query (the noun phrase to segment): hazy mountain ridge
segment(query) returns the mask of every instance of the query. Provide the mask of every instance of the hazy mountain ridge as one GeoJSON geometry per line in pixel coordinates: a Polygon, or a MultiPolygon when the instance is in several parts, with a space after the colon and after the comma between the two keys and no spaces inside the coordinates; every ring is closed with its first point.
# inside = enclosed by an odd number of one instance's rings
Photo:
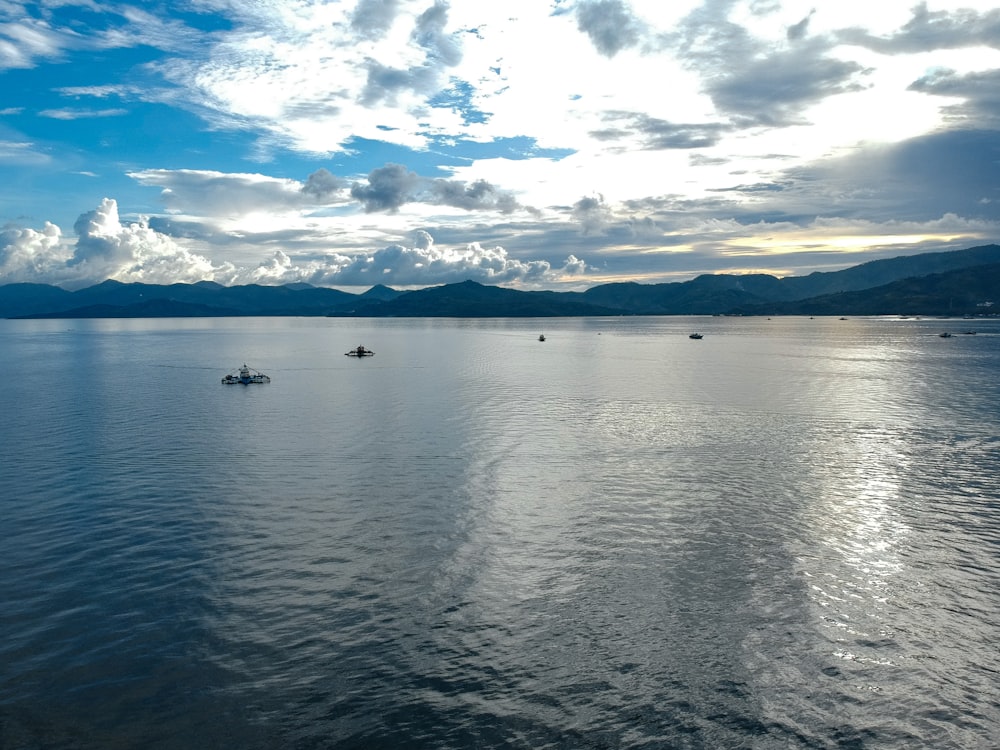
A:
{"type": "Polygon", "coordinates": [[[745,314],[793,315],[829,315],[842,314],[865,315],[921,315],[950,316],[987,315],[1000,313],[1000,263],[902,279],[876,288],[859,291],[834,293],[791,302],[773,302],[745,307],[732,311],[745,314]]]}
{"type": "Polygon", "coordinates": [[[0,317],[199,317],[224,316],[491,317],[706,314],[978,314],[994,311],[985,302],[1000,302],[1000,245],[990,245],[961,250],[872,261],[840,271],[781,278],[763,274],[737,275],[703,275],[689,281],[647,285],[632,282],[603,284],[582,292],[521,291],[469,281],[403,292],[378,284],[362,295],[302,284],[279,286],[250,285],[227,287],[214,282],[162,285],[108,281],[73,292],[43,284],[11,284],[0,286],[0,317]]]}

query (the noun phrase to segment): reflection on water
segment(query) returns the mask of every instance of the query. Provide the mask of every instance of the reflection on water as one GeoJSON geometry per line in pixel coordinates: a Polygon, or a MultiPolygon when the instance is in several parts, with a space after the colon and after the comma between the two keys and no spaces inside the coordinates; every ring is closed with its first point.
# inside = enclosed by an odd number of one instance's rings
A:
{"type": "Polygon", "coordinates": [[[400,747],[986,747],[1000,730],[997,575],[999,329],[985,321],[976,337],[939,338],[937,322],[870,320],[616,318],[572,320],[405,320],[0,321],[0,351],[12,370],[0,404],[8,419],[2,447],[10,468],[0,473],[5,520],[0,581],[7,603],[0,635],[0,746],[23,747],[400,747]],[[221,388],[218,377],[244,361],[269,373],[271,385],[221,388]],[[379,354],[361,361],[342,355],[361,341],[379,354]]]}

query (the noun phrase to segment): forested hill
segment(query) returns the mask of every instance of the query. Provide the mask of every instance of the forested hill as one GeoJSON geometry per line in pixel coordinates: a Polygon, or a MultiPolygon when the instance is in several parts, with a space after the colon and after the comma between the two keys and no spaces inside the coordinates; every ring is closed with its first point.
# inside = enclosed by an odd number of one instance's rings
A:
{"type": "Polygon", "coordinates": [[[957,251],[925,254],[873,261],[839,271],[782,278],[761,274],[738,275],[730,274],[702,275],[690,281],[658,284],[616,283],[599,285],[582,292],[521,291],[469,281],[403,292],[379,284],[361,295],[303,284],[279,286],[249,285],[226,287],[210,281],[190,284],[155,285],[109,281],[72,292],[53,286],[38,284],[11,284],[0,286],[0,317],[39,318],[269,316],[446,317],[521,317],[702,314],[956,314],[990,314],[1000,302],[1000,245],[989,245],[957,251]]]}

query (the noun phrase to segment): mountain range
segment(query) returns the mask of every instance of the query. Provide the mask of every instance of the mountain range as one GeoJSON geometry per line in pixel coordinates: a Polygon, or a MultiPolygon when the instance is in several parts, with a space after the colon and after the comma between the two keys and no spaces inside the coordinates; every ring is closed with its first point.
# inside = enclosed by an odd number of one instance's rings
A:
{"type": "Polygon", "coordinates": [[[991,244],[957,251],[930,253],[871,261],[839,271],[781,278],[764,274],[706,274],[685,282],[642,284],[630,282],[602,284],[581,292],[521,291],[469,281],[402,292],[379,284],[361,295],[299,283],[281,286],[248,285],[227,287],[214,282],[162,285],[108,281],[73,292],[46,284],[15,283],[0,286],[0,318],[79,318],[269,316],[410,317],[517,317],[726,314],[761,315],[985,315],[1000,311],[1000,245],[991,244]]]}

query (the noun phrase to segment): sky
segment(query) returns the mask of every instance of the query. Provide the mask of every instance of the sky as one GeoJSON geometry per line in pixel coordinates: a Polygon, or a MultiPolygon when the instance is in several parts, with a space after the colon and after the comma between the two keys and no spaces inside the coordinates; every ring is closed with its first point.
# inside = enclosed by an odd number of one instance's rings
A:
{"type": "Polygon", "coordinates": [[[209,0],[121,2],[102,0],[0,1],[0,284],[30,281],[77,289],[110,279],[161,284],[210,280],[226,285],[304,283],[358,292],[380,283],[402,290],[467,280],[522,289],[583,290],[606,282],[683,282],[703,273],[766,273],[785,277],[841,269],[870,260],[994,243],[1000,236],[1000,11],[995,0],[926,1],[670,0],[209,0]]]}

